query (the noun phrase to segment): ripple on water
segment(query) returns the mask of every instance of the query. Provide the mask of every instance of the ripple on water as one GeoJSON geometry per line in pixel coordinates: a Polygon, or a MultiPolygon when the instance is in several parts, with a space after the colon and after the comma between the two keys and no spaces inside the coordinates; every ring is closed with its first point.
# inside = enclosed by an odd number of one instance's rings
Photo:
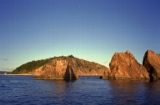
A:
{"type": "Polygon", "coordinates": [[[2,76],[4,77],[0,77],[0,105],[26,105],[30,104],[41,105],[76,105],[105,105],[109,104],[120,105],[147,105],[156,104],[160,103],[160,87],[160,83],[159,81],[155,82],[137,81],[115,80],[102,80],[97,77],[80,77],[80,79],[76,81],[49,81],[37,80],[33,80],[33,77],[27,76],[2,76]]]}

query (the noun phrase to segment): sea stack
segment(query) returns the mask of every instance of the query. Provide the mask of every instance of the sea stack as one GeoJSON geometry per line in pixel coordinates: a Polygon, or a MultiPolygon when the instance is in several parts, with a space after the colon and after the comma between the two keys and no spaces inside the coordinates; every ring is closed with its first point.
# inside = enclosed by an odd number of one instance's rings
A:
{"type": "Polygon", "coordinates": [[[67,68],[66,69],[65,75],[64,76],[64,80],[74,80],[78,79],[78,76],[74,71],[71,65],[72,64],[68,64],[67,68]]]}
{"type": "Polygon", "coordinates": [[[155,52],[151,50],[147,50],[144,56],[143,63],[143,64],[149,73],[149,75],[151,80],[156,80],[160,79],[160,54],[156,54],[155,52]]]}
{"type": "Polygon", "coordinates": [[[133,79],[131,80],[138,79],[150,79],[149,74],[146,69],[143,65],[139,64],[135,58],[132,53],[129,52],[131,51],[127,51],[124,53],[115,53],[112,58],[110,64],[109,64],[111,72],[109,75],[109,79],[133,79]]]}

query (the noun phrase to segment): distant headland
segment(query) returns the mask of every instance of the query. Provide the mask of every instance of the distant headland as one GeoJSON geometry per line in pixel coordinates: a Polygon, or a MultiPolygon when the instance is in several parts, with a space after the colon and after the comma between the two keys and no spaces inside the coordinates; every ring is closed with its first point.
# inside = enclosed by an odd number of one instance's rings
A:
{"type": "Polygon", "coordinates": [[[160,54],[158,54],[151,50],[147,50],[144,55],[143,61],[142,65],[138,63],[134,56],[130,51],[122,52],[116,52],[113,56],[109,65],[109,68],[100,64],[77,58],[72,55],[66,56],[55,57],[43,60],[32,61],[24,64],[18,67],[14,70],[13,69],[12,74],[16,74],[21,75],[25,74],[26,75],[36,75],[36,79],[51,79],[58,80],[56,79],[69,80],[74,80],[79,78],[79,76],[101,76],[102,79],[122,79],[139,80],[143,79],[144,80],[159,80],[160,78],[160,54]]]}

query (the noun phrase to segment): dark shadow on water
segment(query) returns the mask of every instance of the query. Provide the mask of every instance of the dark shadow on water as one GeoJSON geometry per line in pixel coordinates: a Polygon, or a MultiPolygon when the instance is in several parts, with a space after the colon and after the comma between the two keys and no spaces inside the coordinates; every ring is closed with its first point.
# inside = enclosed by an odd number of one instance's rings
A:
{"type": "Polygon", "coordinates": [[[160,87],[159,89],[160,85],[160,81],[156,80],[158,81],[153,81],[148,83],[144,83],[145,89],[145,93],[144,98],[145,96],[146,101],[145,105],[159,105],[160,103],[160,99],[159,101],[160,95],[160,87]]]}
{"type": "Polygon", "coordinates": [[[49,79],[47,80],[48,79],[44,80],[41,80],[46,82],[50,83],[48,82],[53,83],[58,83],[56,82],[60,83],[67,82],[65,83],[70,82],[72,83],[78,81],[76,80],[70,80],[68,79],[64,80],[66,79],[62,80],[57,80],[59,79],[55,80],[49,79]]]}
{"type": "Polygon", "coordinates": [[[73,87],[74,82],[76,82],[76,80],[42,80],[47,83],[49,88],[53,91],[50,92],[54,95],[52,96],[56,95],[54,94],[59,95],[60,98],[61,94],[63,98],[65,95],[64,94],[69,90],[67,89],[72,89],[73,87]]]}

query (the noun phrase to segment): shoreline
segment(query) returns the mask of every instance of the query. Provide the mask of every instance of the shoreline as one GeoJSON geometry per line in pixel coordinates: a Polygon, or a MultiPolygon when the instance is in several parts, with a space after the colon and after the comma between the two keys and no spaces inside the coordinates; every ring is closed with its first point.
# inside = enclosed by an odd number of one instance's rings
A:
{"type": "Polygon", "coordinates": [[[39,75],[27,74],[0,74],[0,75],[9,76],[37,76],[39,75]]]}

